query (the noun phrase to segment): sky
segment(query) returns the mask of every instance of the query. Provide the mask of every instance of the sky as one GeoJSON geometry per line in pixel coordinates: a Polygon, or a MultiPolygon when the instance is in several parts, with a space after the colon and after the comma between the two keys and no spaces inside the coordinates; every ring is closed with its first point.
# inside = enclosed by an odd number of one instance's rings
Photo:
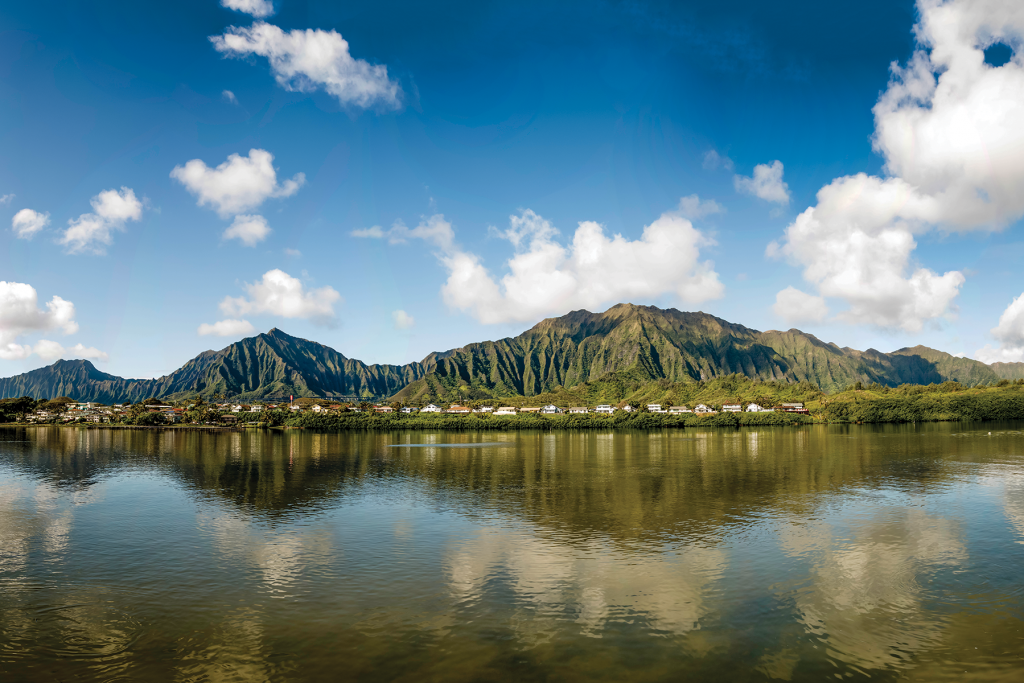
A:
{"type": "Polygon", "coordinates": [[[276,327],[369,363],[404,363],[468,343],[517,335],[544,318],[631,302],[708,313],[758,330],[797,328],[844,347],[890,351],[920,344],[989,362],[1024,360],[1024,237],[1024,4],[1011,0],[813,2],[343,3],[288,0],[184,0],[178,3],[6,2],[0,10],[0,376],[14,375],[65,358],[88,358],[103,371],[126,377],[161,377],[197,354],[276,327]]]}

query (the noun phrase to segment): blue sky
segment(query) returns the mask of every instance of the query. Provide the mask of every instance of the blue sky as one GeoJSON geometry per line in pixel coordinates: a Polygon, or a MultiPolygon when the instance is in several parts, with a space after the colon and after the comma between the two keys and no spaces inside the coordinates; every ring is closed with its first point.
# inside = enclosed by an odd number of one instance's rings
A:
{"type": "Polygon", "coordinates": [[[1024,32],[1024,10],[1002,0],[834,3],[446,3],[334,3],[251,0],[203,0],[179,3],[9,3],[0,10],[0,350],[0,375],[15,374],[66,357],[90,357],[105,371],[128,377],[159,377],[200,352],[276,326],[368,362],[405,363],[435,351],[516,334],[545,317],[627,301],[703,311],[761,330],[796,327],[843,346],[888,350],[922,344],[987,360],[1024,360],[1020,219],[1024,211],[1024,58],[1013,49],[1024,32]]]}

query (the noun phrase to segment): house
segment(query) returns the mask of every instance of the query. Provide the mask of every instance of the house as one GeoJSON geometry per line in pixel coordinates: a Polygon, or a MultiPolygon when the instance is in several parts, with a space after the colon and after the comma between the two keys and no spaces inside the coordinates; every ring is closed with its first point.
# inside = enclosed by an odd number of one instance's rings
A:
{"type": "Polygon", "coordinates": [[[326,408],[318,404],[313,406],[312,406],[311,410],[314,412],[318,413],[322,412],[326,412],[326,408]]]}
{"type": "Polygon", "coordinates": [[[539,413],[542,409],[538,407],[524,407],[519,410],[520,413],[539,413]]]}
{"type": "Polygon", "coordinates": [[[722,412],[742,412],[742,406],[739,404],[726,404],[722,406],[722,412]]]}
{"type": "Polygon", "coordinates": [[[774,412],[774,409],[765,408],[755,403],[749,403],[746,408],[746,412],[774,412]]]}
{"type": "Polygon", "coordinates": [[[478,413],[489,413],[494,411],[494,408],[491,406],[482,406],[474,410],[471,412],[478,413]]]}
{"type": "Polygon", "coordinates": [[[673,406],[669,407],[668,412],[670,414],[675,414],[690,413],[694,412],[684,405],[685,406],[673,406]]]}
{"type": "Polygon", "coordinates": [[[698,404],[693,411],[697,414],[715,414],[717,411],[710,407],[704,404],[698,404]]]}
{"type": "Polygon", "coordinates": [[[236,413],[241,412],[242,410],[242,406],[240,405],[235,405],[231,406],[231,412],[236,413]]]}
{"type": "Polygon", "coordinates": [[[439,413],[443,410],[438,406],[434,404],[429,404],[429,405],[421,409],[420,408],[420,412],[429,413],[439,413]]]}
{"type": "Polygon", "coordinates": [[[260,405],[252,405],[250,411],[254,413],[262,412],[264,410],[264,406],[260,405]]]}
{"type": "Polygon", "coordinates": [[[562,409],[552,404],[550,404],[545,406],[540,410],[541,414],[559,414],[565,411],[562,409]]]}
{"type": "Polygon", "coordinates": [[[626,412],[633,412],[636,410],[633,406],[629,405],[627,405],[622,408],[626,412]]]}
{"type": "Polygon", "coordinates": [[[393,413],[394,409],[389,406],[375,406],[373,410],[377,413],[393,413]]]}
{"type": "Polygon", "coordinates": [[[221,415],[219,419],[223,422],[231,424],[236,423],[238,419],[238,417],[234,415],[221,415]]]}
{"type": "Polygon", "coordinates": [[[469,407],[455,404],[452,404],[446,412],[454,414],[468,414],[472,412],[469,407]]]}
{"type": "Polygon", "coordinates": [[[300,412],[302,411],[302,407],[300,405],[296,404],[291,404],[289,407],[290,410],[296,412],[300,412]]]}
{"type": "Polygon", "coordinates": [[[608,404],[601,404],[596,407],[594,411],[595,413],[606,414],[613,414],[616,408],[608,404]]]}
{"type": "Polygon", "coordinates": [[[804,414],[809,414],[809,410],[805,408],[803,402],[796,402],[792,403],[781,403],[782,412],[804,414]]]}
{"type": "Polygon", "coordinates": [[[571,414],[585,414],[589,412],[589,408],[585,407],[570,407],[568,411],[571,414]]]}
{"type": "Polygon", "coordinates": [[[342,409],[342,405],[340,404],[334,404],[327,406],[327,408],[332,411],[338,411],[342,409]]]}
{"type": "Polygon", "coordinates": [[[663,412],[661,404],[647,404],[647,408],[648,412],[659,413],[663,412]]]}
{"type": "Polygon", "coordinates": [[[515,415],[517,410],[513,407],[505,407],[500,407],[495,411],[494,415],[515,415]]]}
{"type": "Polygon", "coordinates": [[[417,412],[419,409],[410,406],[406,406],[401,408],[401,412],[405,414],[410,414],[414,412],[417,412]]]}

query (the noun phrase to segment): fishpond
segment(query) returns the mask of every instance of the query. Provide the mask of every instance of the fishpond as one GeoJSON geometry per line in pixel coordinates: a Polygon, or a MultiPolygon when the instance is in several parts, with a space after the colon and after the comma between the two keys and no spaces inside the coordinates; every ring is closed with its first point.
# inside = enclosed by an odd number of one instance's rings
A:
{"type": "Polygon", "coordinates": [[[483,433],[127,430],[56,427],[0,428],[0,681],[418,681],[822,681],[827,679],[1024,681],[1024,423],[976,423],[613,432],[483,433]]]}

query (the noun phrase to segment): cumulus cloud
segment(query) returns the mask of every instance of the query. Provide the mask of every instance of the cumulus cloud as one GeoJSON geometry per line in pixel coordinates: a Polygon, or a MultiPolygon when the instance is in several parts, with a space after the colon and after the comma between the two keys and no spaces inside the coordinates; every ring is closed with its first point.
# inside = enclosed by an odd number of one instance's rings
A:
{"type": "Polygon", "coordinates": [[[373,226],[369,228],[357,229],[350,232],[351,236],[359,238],[363,238],[380,239],[385,237],[385,232],[381,226],[373,226]]]}
{"type": "Polygon", "coordinates": [[[414,318],[403,310],[395,310],[392,314],[395,330],[404,330],[411,329],[415,324],[414,318]]]}
{"type": "Polygon", "coordinates": [[[45,305],[45,310],[39,308],[37,291],[31,285],[23,283],[0,281],[0,359],[18,359],[26,357],[34,351],[32,346],[19,343],[19,338],[25,335],[59,330],[65,334],[72,334],[78,331],[78,325],[75,321],[75,308],[72,302],[67,301],[58,296],[54,296],[45,305]]]}
{"type": "Polygon", "coordinates": [[[93,212],[80,215],[78,219],[69,220],[69,226],[64,232],[58,242],[66,247],[69,253],[91,252],[99,254],[105,252],[105,247],[111,245],[114,231],[124,231],[127,221],[137,221],[142,217],[143,205],[136,197],[132,189],[122,186],[120,191],[114,189],[106,190],[93,197],[91,201],[93,212]]]}
{"type": "Polygon", "coordinates": [[[278,268],[264,273],[262,280],[244,285],[248,297],[225,297],[219,307],[226,316],[237,318],[249,314],[270,314],[288,318],[310,319],[314,324],[332,326],[338,321],[333,307],[342,302],[342,296],[330,286],[307,290],[299,279],[293,277],[278,268]]]}
{"type": "Polygon", "coordinates": [[[247,246],[252,247],[263,240],[270,234],[271,229],[262,215],[237,215],[231,225],[222,234],[223,239],[238,239],[247,246]]]}
{"type": "Polygon", "coordinates": [[[774,313],[791,324],[806,322],[820,322],[825,319],[828,314],[828,306],[823,298],[805,293],[790,286],[778,293],[773,308],[774,313]]]}
{"type": "Polygon", "coordinates": [[[725,208],[714,200],[702,200],[695,194],[680,199],[679,206],[679,210],[680,214],[689,219],[694,220],[710,215],[725,212],[725,208]]]}
{"type": "Polygon", "coordinates": [[[712,149],[705,154],[703,160],[703,168],[706,170],[715,170],[721,168],[731,172],[734,168],[734,163],[729,157],[721,155],[715,150],[712,149]]]}
{"type": "Polygon", "coordinates": [[[256,18],[263,18],[274,14],[274,8],[271,0],[221,0],[220,6],[250,15],[256,18]]]}
{"type": "Polygon", "coordinates": [[[109,360],[109,354],[94,347],[85,347],[81,342],[70,347],[65,347],[58,342],[43,339],[36,343],[32,348],[32,352],[44,360],[49,361],[60,359],[69,359],[78,358],[103,361],[109,360]]]}
{"type": "Polygon", "coordinates": [[[840,298],[850,305],[845,319],[916,332],[930,319],[955,315],[954,301],[965,278],[958,270],[939,274],[911,263],[917,236],[937,228],[947,231],[995,230],[1024,215],[1024,154],[1024,55],[1018,50],[1010,61],[996,68],[984,62],[984,49],[1002,41],[1015,44],[1024,30],[1024,9],[1011,0],[920,0],[920,19],[915,28],[918,48],[907,65],[892,64],[890,83],[873,109],[876,124],[873,147],[885,159],[886,178],[861,174],[838,178],[818,192],[818,204],[805,210],[787,229],[781,244],[770,245],[768,253],[785,256],[804,269],[804,278],[824,296],[840,298]]]}
{"type": "Polygon", "coordinates": [[[19,211],[15,214],[12,220],[12,229],[17,238],[30,240],[36,234],[45,228],[50,222],[50,214],[37,212],[31,209],[26,208],[19,211]]]}
{"type": "Polygon", "coordinates": [[[1002,314],[996,327],[992,329],[991,333],[1000,343],[998,347],[987,345],[975,353],[975,358],[985,363],[1002,362],[1024,362],[1024,293],[1015,298],[1002,314]]]}
{"type": "Polygon", "coordinates": [[[259,21],[249,27],[231,27],[222,35],[209,37],[214,48],[226,56],[239,58],[254,55],[266,57],[278,84],[287,90],[305,92],[323,89],[342,104],[364,108],[375,106],[397,110],[401,105],[401,91],[397,83],[389,79],[386,65],[374,65],[350,55],[348,42],[337,32],[315,29],[284,31],[276,26],[259,21]]]}
{"type": "Polygon", "coordinates": [[[767,201],[784,205],[789,203],[790,197],[788,186],[783,180],[784,167],[780,160],[776,160],[769,164],[759,164],[755,166],[753,176],[749,177],[734,175],[734,185],[737,192],[746,193],[767,201]]]}
{"type": "Polygon", "coordinates": [[[247,157],[232,153],[226,161],[212,169],[199,159],[192,159],[183,166],[176,166],[169,175],[183,184],[189,192],[195,195],[199,206],[211,206],[223,218],[255,209],[269,198],[287,197],[295,194],[305,181],[305,175],[300,172],[291,179],[278,184],[276,169],[273,165],[273,154],[261,149],[251,149],[247,157]]]}
{"type": "Polygon", "coordinates": [[[238,104],[237,98],[233,92],[226,89],[222,91],[222,99],[226,102],[232,104],[238,104]]]}
{"type": "Polygon", "coordinates": [[[235,319],[225,319],[212,324],[203,323],[197,328],[197,333],[201,336],[213,335],[214,336],[229,336],[236,337],[254,333],[256,328],[247,320],[235,319]]]}
{"type": "Polygon", "coordinates": [[[595,309],[605,304],[672,294],[687,303],[697,303],[722,296],[723,288],[711,261],[700,261],[700,248],[714,243],[677,212],[667,212],[645,228],[640,239],[632,241],[620,235],[607,235],[602,225],[589,221],[580,223],[567,247],[556,240],[559,231],[530,209],[510,217],[509,229],[498,233],[513,245],[516,254],[505,263],[509,272],[497,280],[476,255],[457,248],[452,227],[440,214],[424,219],[416,228],[407,231],[407,236],[427,240],[437,248],[437,257],[450,274],[440,293],[448,306],[466,312],[483,323],[526,321],[579,308],[595,309]]]}

